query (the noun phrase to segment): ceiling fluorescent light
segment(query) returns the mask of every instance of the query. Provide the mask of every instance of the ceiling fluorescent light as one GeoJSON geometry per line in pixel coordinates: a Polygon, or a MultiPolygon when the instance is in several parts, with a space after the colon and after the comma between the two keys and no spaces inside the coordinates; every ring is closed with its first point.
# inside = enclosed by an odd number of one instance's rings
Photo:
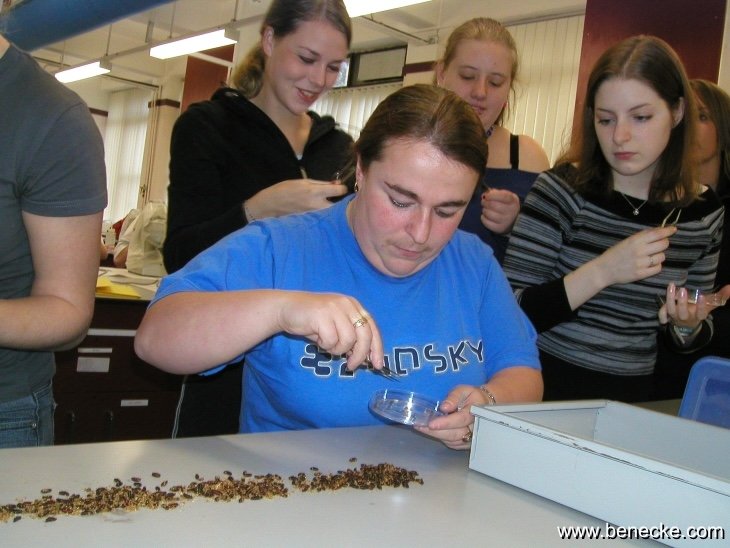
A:
{"type": "Polygon", "coordinates": [[[166,59],[219,47],[236,43],[238,39],[238,31],[231,28],[226,28],[174,41],[156,46],[150,49],[150,55],[160,59],[166,59]]]}
{"type": "Polygon", "coordinates": [[[64,83],[68,83],[96,76],[110,72],[111,68],[111,64],[108,59],[102,59],[97,61],[73,67],[56,72],[55,75],[56,79],[64,83]]]}
{"type": "Polygon", "coordinates": [[[345,0],[346,9],[351,18],[373,13],[395,9],[407,6],[426,2],[431,0],[345,0]]]}

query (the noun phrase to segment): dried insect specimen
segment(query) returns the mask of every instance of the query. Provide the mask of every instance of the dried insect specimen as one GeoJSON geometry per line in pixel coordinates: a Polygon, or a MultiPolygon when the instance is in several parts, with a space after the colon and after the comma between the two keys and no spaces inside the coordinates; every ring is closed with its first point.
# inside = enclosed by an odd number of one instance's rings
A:
{"type": "MultiPolygon", "coordinates": [[[[62,515],[93,515],[116,510],[134,511],[142,508],[172,510],[193,499],[200,498],[216,502],[238,501],[239,503],[288,496],[289,489],[280,475],[272,473],[254,475],[245,471],[238,479],[229,471],[224,471],[223,478],[217,475],[211,480],[204,480],[200,474],[195,474],[195,480],[186,485],[173,485],[166,491],[167,480],[149,490],[141,482],[141,478],[133,477],[133,485],[126,485],[116,477],[111,487],[84,488],[82,494],[74,494],[60,490],[58,495],[66,498],[53,498],[50,488],[41,489],[42,497],[31,501],[22,501],[12,504],[0,505],[0,522],[19,521],[22,515],[45,519],[46,522],[52,522],[62,515]]],[[[418,473],[386,463],[375,465],[360,464],[359,469],[353,468],[328,474],[322,473],[317,466],[310,467],[311,477],[302,472],[288,477],[290,485],[299,492],[313,491],[317,492],[347,488],[374,490],[386,487],[409,487],[410,483],[424,484],[418,473]]],[[[160,473],[154,472],[152,477],[159,477],[160,473]]],[[[354,456],[349,462],[357,462],[354,456]]]]}

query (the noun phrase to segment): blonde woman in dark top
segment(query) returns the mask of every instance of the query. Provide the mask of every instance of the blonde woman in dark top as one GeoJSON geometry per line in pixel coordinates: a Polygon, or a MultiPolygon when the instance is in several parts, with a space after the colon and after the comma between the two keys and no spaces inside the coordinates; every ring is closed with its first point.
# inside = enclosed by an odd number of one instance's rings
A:
{"type": "Polygon", "coordinates": [[[336,125],[332,117],[321,117],[309,110],[313,103],[334,85],[342,62],[346,59],[351,38],[351,23],[342,0],[274,0],[261,25],[261,38],[232,74],[230,86],[218,90],[210,100],[194,104],[176,120],[171,142],[168,230],[164,246],[165,264],[168,272],[176,271],[201,251],[252,220],[323,208],[332,204],[327,200],[347,193],[344,185],[332,183],[332,177],[352,155],[352,139],[336,125]]]}
{"type": "MultiPolygon", "coordinates": [[[[334,85],[342,62],[346,59],[351,39],[351,22],[342,0],[273,0],[260,28],[260,39],[232,74],[230,86],[218,89],[210,100],[194,104],[178,118],[172,132],[167,234],[162,251],[167,272],[176,272],[191,259],[227,235],[256,220],[324,208],[349,191],[335,176],[352,158],[352,138],[338,127],[332,117],[319,115],[310,109],[314,102],[334,85]]],[[[174,436],[216,434],[238,431],[241,366],[206,380],[191,375],[185,382],[174,436]]]]}
{"type": "Polygon", "coordinates": [[[482,122],[489,150],[484,176],[464,215],[460,228],[476,234],[493,248],[496,257],[501,263],[507,243],[507,236],[520,209],[520,205],[539,173],[549,168],[548,158],[541,145],[531,137],[524,135],[514,135],[502,125],[509,112],[510,95],[514,99],[515,81],[518,73],[519,61],[516,45],[510,33],[501,23],[489,18],[474,18],[462,24],[451,32],[443,56],[435,66],[435,78],[437,84],[455,92],[472,106],[482,122]]]}

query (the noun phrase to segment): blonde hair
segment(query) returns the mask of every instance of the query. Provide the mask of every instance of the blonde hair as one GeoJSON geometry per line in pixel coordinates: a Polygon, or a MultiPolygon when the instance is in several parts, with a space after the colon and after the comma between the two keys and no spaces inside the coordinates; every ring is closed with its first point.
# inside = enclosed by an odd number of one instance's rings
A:
{"type": "MultiPolygon", "coordinates": [[[[344,4],[342,0],[274,0],[265,16],[260,28],[261,36],[267,28],[273,29],[274,37],[281,38],[296,31],[300,24],[311,21],[324,21],[328,22],[345,36],[349,48],[352,37],[351,21],[344,4]]],[[[258,95],[262,87],[265,67],[265,55],[260,41],[252,47],[233,72],[229,80],[229,85],[238,90],[246,97],[250,99],[258,95]]]]}
{"type": "MultiPolygon", "coordinates": [[[[435,63],[446,69],[453,60],[460,44],[466,40],[473,40],[497,43],[506,47],[512,54],[512,64],[510,78],[510,93],[514,99],[515,93],[515,83],[519,66],[519,58],[515,41],[506,27],[494,19],[482,17],[477,17],[464,22],[452,31],[447,41],[443,56],[435,63]]],[[[509,116],[509,104],[501,112],[495,123],[500,126],[504,119],[509,116]],[[507,109],[507,116],[504,115],[507,109]]]]}

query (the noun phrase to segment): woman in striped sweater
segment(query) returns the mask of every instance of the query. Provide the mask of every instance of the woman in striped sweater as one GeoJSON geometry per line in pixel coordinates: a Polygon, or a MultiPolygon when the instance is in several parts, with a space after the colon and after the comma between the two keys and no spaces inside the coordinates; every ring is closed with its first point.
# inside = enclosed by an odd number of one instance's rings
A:
{"type": "Polygon", "coordinates": [[[711,307],[702,297],[696,305],[689,302],[687,288],[712,291],[717,266],[723,219],[723,209],[714,191],[697,183],[690,158],[696,106],[686,74],[675,52],[662,39],[639,35],[625,40],[606,51],[594,66],[588,82],[580,137],[574,139],[572,148],[554,169],[541,174],[528,196],[512,232],[503,267],[523,308],[538,330],[546,400],[601,398],[640,402],[650,398],[657,348],[657,332],[668,323],[675,344],[684,348],[703,344],[712,336],[711,307]]]}

